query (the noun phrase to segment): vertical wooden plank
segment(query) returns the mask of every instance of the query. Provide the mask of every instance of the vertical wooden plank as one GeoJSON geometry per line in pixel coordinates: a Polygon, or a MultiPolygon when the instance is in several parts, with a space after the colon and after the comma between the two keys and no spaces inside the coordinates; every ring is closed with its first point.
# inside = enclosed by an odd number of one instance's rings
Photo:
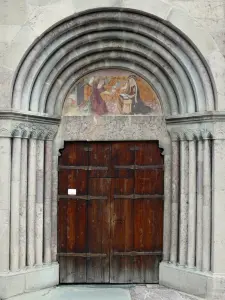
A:
{"type": "Polygon", "coordinates": [[[122,252],[131,251],[133,247],[132,222],[132,199],[115,199],[112,204],[112,208],[111,215],[112,215],[111,222],[111,237],[112,241],[111,256],[111,282],[118,283],[131,282],[131,278],[132,274],[131,269],[131,261],[129,257],[124,256],[120,256],[114,255],[114,252],[122,252]]]}
{"type": "MultiPolygon", "coordinates": [[[[59,199],[58,204],[58,252],[66,252],[67,250],[67,202],[64,201],[59,199]]],[[[60,269],[59,273],[60,281],[61,282],[63,283],[66,279],[67,271],[67,267],[65,258],[61,257],[59,257],[60,269]]]]}
{"type": "Polygon", "coordinates": [[[109,198],[111,186],[111,178],[89,178],[89,196],[94,197],[93,199],[88,202],[88,252],[97,256],[95,257],[89,257],[87,260],[87,282],[91,283],[104,282],[109,282],[109,242],[110,234],[109,230],[110,206],[109,198]],[[101,254],[106,255],[102,258],[101,254]]]}
{"type": "Polygon", "coordinates": [[[67,258],[65,257],[59,257],[59,260],[58,258],[60,268],[59,269],[59,279],[60,283],[66,283],[67,275],[67,258]]]}
{"type": "Polygon", "coordinates": [[[58,204],[58,252],[66,252],[67,250],[67,202],[64,201],[59,199],[58,204]]]}
{"type": "Polygon", "coordinates": [[[139,194],[159,195],[163,195],[163,170],[161,169],[148,169],[144,170],[138,169],[135,172],[135,193],[141,195],[139,194]]]}
{"type": "Polygon", "coordinates": [[[89,146],[91,150],[89,153],[89,167],[95,168],[97,169],[90,170],[89,173],[89,177],[102,177],[100,178],[107,177],[111,177],[111,167],[112,169],[111,160],[111,144],[109,143],[103,142],[99,142],[97,143],[90,143],[89,146]]]}
{"type": "Polygon", "coordinates": [[[71,200],[65,200],[63,201],[67,202],[67,251],[68,253],[72,253],[75,249],[76,235],[75,221],[76,217],[76,200],[75,202],[72,198],[71,200]]]}
{"type": "Polygon", "coordinates": [[[144,282],[145,283],[158,283],[159,277],[159,264],[161,260],[161,256],[146,256],[145,265],[144,282]]]}
{"type": "MultiPolygon", "coordinates": [[[[68,201],[67,222],[67,252],[72,253],[85,253],[86,251],[86,204],[84,200],[73,199],[73,200],[68,201]]],[[[72,284],[75,280],[75,278],[80,282],[86,282],[86,263],[85,259],[81,259],[80,257],[67,257],[67,282],[72,284]],[[77,273],[77,269],[79,269],[79,276],[75,275],[77,273]]]]}
{"type": "Polygon", "coordinates": [[[66,257],[66,275],[65,282],[68,283],[74,283],[74,274],[76,271],[74,267],[74,258],[72,257],[66,257]]]}
{"type": "Polygon", "coordinates": [[[86,151],[86,149],[88,145],[88,143],[84,142],[75,142],[77,143],[71,142],[65,142],[64,147],[64,149],[60,152],[62,152],[61,156],[59,158],[59,165],[68,166],[76,166],[80,165],[87,166],[88,164],[88,151],[86,151]]]}
{"type": "Polygon", "coordinates": [[[68,189],[76,189],[77,196],[78,195],[86,195],[87,193],[87,170],[61,169],[59,171],[59,195],[68,195],[68,189]]]}
{"type": "Polygon", "coordinates": [[[146,265],[145,267],[146,257],[148,256],[146,256],[137,255],[133,257],[133,281],[131,282],[136,283],[145,283],[145,273],[146,265]]]}
{"type": "Polygon", "coordinates": [[[133,215],[133,201],[130,197],[134,194],[134,171],[132,168],[135,162],[135,153],[133,149],[133,142],[127,143],[113,143],[112,148],[112,163],[114,167],[113,177],[114,177],[112,184],[111,207],[111,241],[110,270],[110,281],[114,283],[128,283],[132,282],[133,274],[133,257],[122,255],[116,255],[115,252],[124,253],[127,251],[132,251],[133,247],[133,215]]]}
{"type": "Polygon", "coordinates": [[[112,186],[113,188],[113,197],[111,207],[111,229],[112,243],[113,251],[123,251],[127,250],[128,251],[132,250],[133,245],[132,228],[132,222],[133,224],[132,215],[132,207],[133,205],[132,200],[129,196],[133,194],[134,186],[134,178],[117,178],[113,180],[112,186]],[[122,196],[124,198],[118,198],[122,196]]]}
{"type": "Polygon", "coordinates": [[[112,143],[112,177],[133,178],[134,174],[134,170],[130,168],[120,168],[123,166],[130,166],[134,165],[135,161],[135,151],[132,150],[133,146],[134,148],[134,143],[130,142],[116,142],[112,143]]]}
{"type": "MultiPolygon", "coordinates": [[[[85,166],[88,162],[88,152],[85,151],[86,143],[65,143],[65,147],[59,160],[59,165],[64,167],[59,170],[59,194],[61,198],[59,206],[59,218],[58,220],[59,228],[61,227],[65,230],[61,233],[64,244],[66,239],[66,247],[62,248],[58,248],[58,252],[77,253],[86,252],[86,204],[84,200],[72,199],[66,199],[65,197],[68,193],[68,188],[75,188],[77,191],[77,196],[86,195],[88,186],[87,177],[87,170],[79,169],[70,169],[74,166],[85,166]],[[64,208],[63,217],[60,217],[62,208],[64,208]]],[[[78,257],[60,257],[60,282],[66,283],[81,282],[86,282],[86,258],[78,257]]],[[[62,230],[59,229],[59,235],[62,230]]]]}
{"type": "Polygon", "coordinates": [[[135,142],[135,146],[139,149],[135,152],[135,161],[136,165],[163,165],[163,157],[161,154],[161,152],[158,146],[158,141],[152,141],[150,142],[135,142]]]}
{"type": "MultiPolygon", "coordinates": [[[[147,252],[162,251],[163,233],[163,203],[162,199],[153,199],[149,200],[143,199],[135,200],[134,207],[134,222],[135,226],[134,235],[134,251],[140,251],[147,252]]],[[[135,261],[134,266],[135,273],[134,274],[134,283],[148,283],[154,281],[158,281],[155,276],[156,268],[158,271],[159,263],[159,257],[161,260],[161,256],[156,255],[150,256],[144,255],[135,261]]]]}
{"type": "Polygon", "coordinates": [[[74,278],[74,283],[85,283],[87,279],[86,275],[86,258],[84,257],[76,257],[74,258],[73,259],[74,278]]]}
{"type": "MultiPolygon", "coordinates": [[[[163,164],[163,159],[156,143],[146,143],[140,144],[138,146],[139,150],[135,152],[136,156],[135,162],[137,169],[139,165],[140,168],[135,171],[135,194],[139,195],[143,195],[143,199],[140,198],[134,202],[134,222],[137,226],[134,231],[134,247],[138,252],[138,249],[145,252],[154,251],[162,251],[163,229],[163,202],[162,198],[159,198],[159,194],[163,196],[163,170],[160,166],[163,164]],[[145,166],[144,170],[141,166],[145,166]]],[[[138,260],[136,262],[134,266],[135,271],[134,282],[148,282],[157,281],[159,262],[160,257],[157,255],[152,256],[143,256],[138,260]]]]}

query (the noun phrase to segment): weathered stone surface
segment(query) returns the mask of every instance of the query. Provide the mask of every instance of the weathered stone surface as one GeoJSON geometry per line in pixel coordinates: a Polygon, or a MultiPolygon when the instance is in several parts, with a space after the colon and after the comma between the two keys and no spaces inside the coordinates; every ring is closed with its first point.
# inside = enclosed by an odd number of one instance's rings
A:
{"type": "Polygon", "coordinates": [[[17,272],[3,273],[0,274],[0,295],[1,299],[5,299],[16,295],[41,289],[43,289],[57,285],[59,281],[59,272],[58,263],[53,263],[55,264],[38,267],[28,268],[26,270],[22,270],[17,272]]]}
{"type": "Polygon", "coordinates": [[[183,293],[175,290],[169,289],[159,285],[148,285],[144,286],[138,286],[130,289],[131,297],[132,300],[159,300],[157,299],[166,300],[200,300],[200,298],[183,293]]]}
{"type": "Polygon", "coordinates": [[[31,300],[29,299],[37,300],[41,298],[45,300],[59,300],[63,297],[69,300],[82,298],[84,300],[102,300],[106,299],[130,300],[190,300],[200,300],[200,298],[183,293],[173,290],[157,285],[144,285],[135,287],[131,286],[110,287],[106,286],[79,286],[75,287],[63,286],[51,289],[46,289],[42,291],[32,293],[21,296],[13,297],[12,300],[31,300]]]}
{"type": "Polygon", "coordinates": [[[61,125],[58,134],[58,138],[64,140],[110,140],[159,140],[162,147],[167,144],[167,140],[168,136],[165,124],[164,118],[160,116],[126,116],[104,117],[99,117],[92,116],[88,117],[63,117],[61,125]]]}

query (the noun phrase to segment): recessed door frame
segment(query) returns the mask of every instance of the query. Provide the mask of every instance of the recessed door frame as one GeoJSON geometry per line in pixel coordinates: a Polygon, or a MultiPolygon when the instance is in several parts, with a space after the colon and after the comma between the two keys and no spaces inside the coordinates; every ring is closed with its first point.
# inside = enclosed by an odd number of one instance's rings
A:
{"type": "MultiPolygon", "coordinates": [[[[60,155],[60,150],[64,148],[64,143],[67,141],[79,142],[80,141],[91,141],[95,142],[102,141],[153,141],[157,140],[162,151],[162,155],[164,156],[164,192],[165,196],[164,201],[164,218],[163,225],[164,223],[163,238],[163,260],[167,259],[168,245],[170,234],[170,211],[168,211],[168,207],[170,207],[171,191],[171,140],[166,126],[164,117],[156,116],[133,116],[130,118],[126,116],[120,117],[105,117],[96,121],[100,123],[96,125],[95,120],[93,117],[63,117],[58,133],[54,141],[53,165],[57,167],[54,168],[53,184],[56,194],[58,190],[58,159],[60,155]],[[89,123],[93,127],[92,129],[82,133],[84,129],[84,122],[89,123]],[[130,133],[136,131],[136,134],[130,133]],[[121,127],[121,131],[117,129],[121,127]]],[[[54,248],[53,249],[56,256],[57,252],[57,218],[54,218],[55,225],[52,236],[54,248]]],[[[54,208],[57,212],[57,207],[54,208]]]]}

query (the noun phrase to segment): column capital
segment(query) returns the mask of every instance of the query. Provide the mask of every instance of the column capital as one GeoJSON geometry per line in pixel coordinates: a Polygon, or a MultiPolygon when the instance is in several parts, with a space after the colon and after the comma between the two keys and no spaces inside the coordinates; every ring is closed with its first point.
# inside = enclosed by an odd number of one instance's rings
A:
{"type": "Polygon", "coordinates": [[[174,116],[166,117],[167,128],[170,134],[172,140],[181,140],[185,139],[189,140],[196,139],[206,139],[221,140],[225,140],[225,112],[212,111],[214,112],[205,112],[174,116]]]}
{"type": "Polygon", "coordinates": [[[194,125],[196,124],[191,124],[188,126],[180,126],[176,125],[171,127],[169,126],[168,130],[171,137],[172,141],[180,140],[180,141],[184,140],[185,141],[191,141],[209,139],[213,139],[213,130],[210,128],[205,128],[207,127],[202,128],[200,127],[194,125]]]}
{"type": "Polygon", "coordinates": [[[45,140],[53,140],[58,130],[59,122],[60,122],[60,118],[46,116],[45,114],[41,115],[38,115],[20,112],[10,111],[0,111],[0,137],[12,137],[29,138],[45,140]]]}

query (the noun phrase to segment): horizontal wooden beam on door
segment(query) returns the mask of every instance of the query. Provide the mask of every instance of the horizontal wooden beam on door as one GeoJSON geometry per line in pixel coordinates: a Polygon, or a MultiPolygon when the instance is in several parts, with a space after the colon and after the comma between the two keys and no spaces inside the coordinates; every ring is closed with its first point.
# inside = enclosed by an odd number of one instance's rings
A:
{"type": "Polygon", "coordinates": [[[157,199],[159,198],[163,200],[164,196],[165,195],[151,194],[134,194],[130,195],[114,195],[113,199],[135,199],[133,200],[138,199],[157,199]]]}
{"type": "Polygon", "coordinates": [[[72,169],[77,170],[95,170],[93,171],[98,170],[108,170],[108,167],[100,166],[63,166],[59,165],[59,170],[62,169],[70,170],[68,169],[74,170],[72,169]]]}
{"type": "Polygon", "coordinates": [[[58,199],[71,199],[84,200],[88,201],[93,200],[106,200],[109,198],[106,196],[98,196],[82,195],[78,195],[80,196],[74,195],[60,195],[59,194],[58,199]]]}
{"type": "MultiPolygon", "coordinates": [[[[139,194],[134,194],[130,195],[114,195],[113,198],[116,199],[131,199],[135,200],[142,199],[159,199],[163,200],[164,199],[164,195],[144,194],[143,195],[139,194]]],[[[78,195],[60,195],[59,194],[58,199],[63,199],[67,200],[71,199],[78,200],[83,200],[87,201],[94,200],[106,200],[109,198],[106,196],[98,196],[82,195],[76,196],[78,195]]]]}
{"type": "Polygon", "coordinates": [[[69,252],[67,253],[58,253],[57,255],[60,257],[86,257],[84,258],[91,257],[105,257],[108,255],[105,253],[73,253],[69,252]]]}
{"type": "Polygon", "coordinates": [[[117,169],[126,169],[139,170],[154,169],[154,170],[157,169],[164,169],[164,166],[162,165],[115,165],[114,168],[117,169]]]}
{"type": "Polygon", "coordinates": [[[133,251],[129,252],[113,252],[112,255],[115,256],[157,256],[162,255],[162,251],[148,251],[144,252],[136,251],[133,251]]]}

